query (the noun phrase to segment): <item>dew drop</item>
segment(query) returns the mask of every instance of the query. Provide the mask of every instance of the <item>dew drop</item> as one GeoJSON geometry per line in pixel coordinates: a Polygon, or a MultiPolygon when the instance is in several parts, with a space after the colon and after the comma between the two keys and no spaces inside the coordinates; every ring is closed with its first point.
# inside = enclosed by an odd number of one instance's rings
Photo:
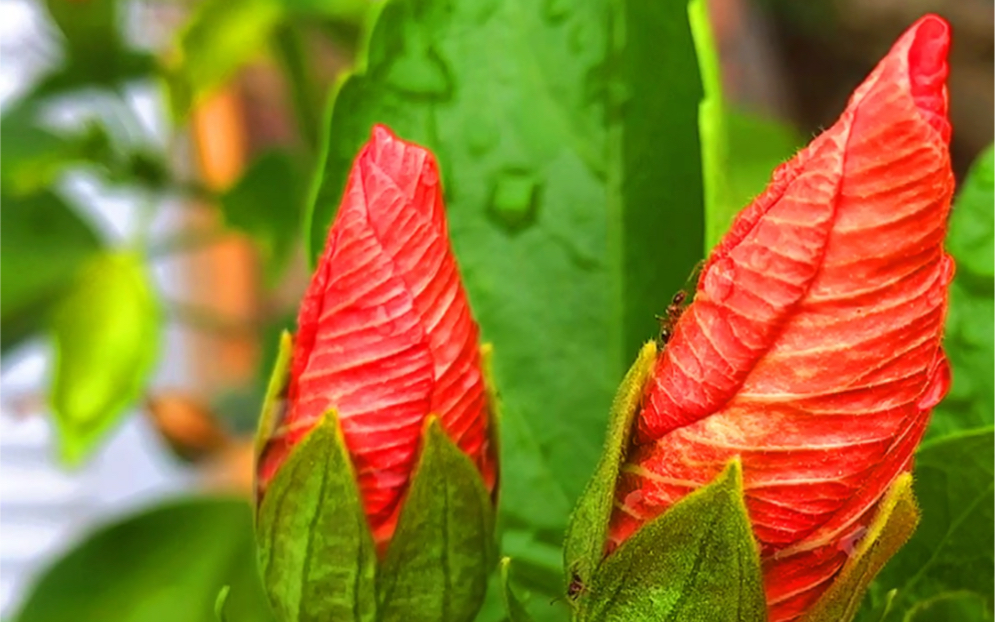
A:
{"type": "Polygon", "coordinates": [[[426,97],[438,100],[445,100],[451,98],[453,87],[451,72],[436,50],[430,47],[423,47],[410,50],[399,57],[390,67],[387,78],[387,82],[398,90],[417,96],[426,97]]]}
{"type": "Polygon", "coordinates": [[[761,247],[757,247],[752,254],[751,262],[756,270],[761,271],[765,271],[770,267],[771,261],[771,253],[767,248],[761,247]]]}
{"type": "Polygon", "coordinates": [[[941,268],[940,281],[944,287],[948,285],[953,281],[955,273],[955,263],[953,259],[950,255],[944,253],[941,259],[941,268]]]}
{"type": "Polygon", "coordinates": [[[386,308],[382,306],[377,306],[372,323],[378,334],[385,336],[392,334],[394,330],[394,323],[389,316],[386,308]]]}
{"type": "Polygon", "coordinates": [[[703,292],[715,302],[720,303],[726,300],[732,292],[732,288],[735,276],[735,267],[733,262],[729,257],[724,257],[711,266],[706,275],[704,275],[703,292]]]}
{"type": "Polygon", "coordinates": [[[469,148],[472,154],[479,157],[492,150],[496,145],[500,136],[499,130],[494,122],[489,118],[479,115],[470,115],[465,126],[465,130],[469,148]]]}
{"type": "Polygon", "coordinates": [[[544,0],[543,7],[543,13],[545,18],[549,21],[554,23],[561,21],[569,14],[571,4],[566,0],[544,0]]]}
{"type": "Polygon", "coordinates": [[[857,546],[867,533],[868,529],[864,526],[859,526],[848,534],[844,535],[837,544],[837,548],[849,556],[853,555],[857,546]]]}
{"type": "Polygon", "coordinates": [[[502,226],[512,231],[519,231],[531,225],[536,219],[541,184],[532,173],[519,169],[508,169],[499,173],[492,187],[488,207],[488,213],[502,226]]]}
{"type": "Polygon", "coordinates": [[[589,32],[585,25],[587,23],[583,20],[576,20],[572,25],[568,33],[568,45],[572,53],[578,54],[593,45],[589,32]]]}
{"type": "Polygon", "coordinates": [[[930,373],[930,377],[925,389],[918,399],[917,406],[921,411],[928,411],[941,402],[946,395],[951,383],[951,373],[949,363],[945,357],[939,360],[934,366],[930,373]]]}
{"type": "Polygon", "coordinates": [[[630,509],[634,509],[644,500],[644,496],[641,490],[634,490],[626,495],[624,501],[624,505],[630,509]]]}
{"type": "Polygon", "coordinates": [[[483,26],[487,24],[500,4],[500,0],[477,0],[473,2],[466,3],[467,7],[461,7],[470,11],[469,18],[479,26],[483,26]]]}

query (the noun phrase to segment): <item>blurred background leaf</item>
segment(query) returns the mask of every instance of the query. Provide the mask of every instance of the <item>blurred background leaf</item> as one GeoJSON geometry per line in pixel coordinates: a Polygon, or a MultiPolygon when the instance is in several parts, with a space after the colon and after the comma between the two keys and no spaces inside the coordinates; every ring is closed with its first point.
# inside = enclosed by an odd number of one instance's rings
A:
{"type": "Polygon", "coordinates": [[[921,601],[907,613],[904,622],[979,622],[991,620],[991,613],[984,597],[978,593],[953,591],[941,593],[929,599],[921,601]]]}
{"type": "Polygon", "coordinates": [[[55,366],[52,384],[51,397],[63,458],[71,464],[78,464],[142,392],[159,347],[159,316],[154,295],[139,257],[129,253],[97,254],[81,267],[69,289],[53,310],[52,329],[55,347],[55,366]]]}
{"type": "Polygon", "coordinates": [[[265,51],[268,39],[284,14],[280,0],[207,0],[199,4],[178,39],[177,47],[169,60],[168,81],[173,114],[181,119],[198,99],[230,78],[239,67],[265,51]]]}
{"type": "Polygon", "coordinates": [[[944,346],[952,367],[953,383],[949,394],[934,411],[928,433],[930,438],[995,423],[995,229],[995,155],[990,145],[973,166],[955,201],[947,241],[947,248],[956,261],[956,272],[951,288],[944,346]]]}
{"type": "Polygon", "coordinates": [[[723,98],[718,52],[715,48],[706,3],[702,0],[692,0],[689,4],[689,16],[704,92],[698,111],[697,122],[701,139],[701,163],[705,210],[705,252],[709,251],[729,228],[735,216],[764,190],[775,168],[792,157],[805,142],[789,125],[752,113],[731,109],[723,98]]]}
{"type": "Polygon", "coordinates": [[[108,137],[102,127],[93,125],[82,131],[70,133],[57,133],[41,125],[37,119],[37,109],[32,106],[21,106],[4,112],[0,119],[0,141],[3,145],[3,157],[0,161],[0,179],[5,196],[22,196],[51,187],[64,169],[71,164],[86,161],[99,161],[107,158],[111,148],[108,137]]]}
{"type": "MultiPolygon", "coordinates": [[[[27,196],[12,196],[4,192],[0,198],[3,204],[3,225],[0,229],[0,271],[4,277],[0,281],[0,344],[5,352],[46,328],[52,307],[65,293],[72,283],[80,265],[95,255],[101,249],[101,243],[95,233],[58,194],[50,190],[42,190],[27,196]]],[[[4,163],[8,157],[5,150],[4,163]]]]}
{"type": "Polygon", "coordinates": [[[273,622],[256,569],[251,512],[245,501],[205,498],[173,502],[104,527],[70,551],[40,577],[17,617],[15,622],[52,622],[58,620],[81,622],[215,622],[214,605],[220,589],[226,585],[231,586],[224,610],[232,622],[273,622]]]}
{"type": "Polygon", "coordinates": [[[226,222],[232,227],[243,231],[252,237],[261,254],[268,284],[274,285],[284,269],[300,233],[300,220],[305,197],[303,181],[291,154],[285,151],[271,150],[260,155],[251,164],[236,184],[220,196],[220,203],[226,222]]]}
{"type": "Polygon", "coordinates": [[[993,471],[995,460],[995,439],[991,428],[953,435],[926,443],[917,452],[914,472],[916,497],[922,508],[921,523],[910,540],[888,563],[877,578],[870,598],[866,599],[859,619],[866,622],[881,620],[887,592],[892,589],[898,590],[884,620],[898,622],[904,620],[945,620],[963,622],[978,622],[991,619],[993,601],[992,586],[995,581],[995,538],[992,527],[995,516],[995,477],[993,471]],[[983,599],[984,608],[971,605],[972,599],[940,604],[936,600],[967,592],[983,599]],[[939,618],[940,612],[972,610],[984,615],[967,618],[939,618]]]}
{"type": "Polygon", "coordinates": [[[154,58],[148,53],[131,49],[122,38],[123,16],[121,12],[122,3],[117,0],[93,0],[79,1],[45,0],[45,6],[61,36],[63,51],[63,62],[40,81],[34,88],[29,98],[37,98],[62,94],[83,88],[98,87],[113,90],[132,80],[151,77],[157,68],[154,58]]]}

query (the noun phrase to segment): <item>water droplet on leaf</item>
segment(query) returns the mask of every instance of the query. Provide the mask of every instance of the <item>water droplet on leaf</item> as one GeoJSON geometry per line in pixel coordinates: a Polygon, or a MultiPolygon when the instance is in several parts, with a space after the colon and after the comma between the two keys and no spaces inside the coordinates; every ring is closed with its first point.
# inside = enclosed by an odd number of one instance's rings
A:
{"type": "Polygon", "coordinates": [[[493,15],[501,2],[498,0],[476,0],[467,4],[466,9],[470,11],[470,19],[478,25],[486,25],[492,15],[493,15]]]}
{"type": "Polygon", "coordinates": [[[560,21],[568,15],[570,10],[570,3],[566,0],[544,0],[544,15],[547,20],[551,22],[556,22],[560,21]]]}
{"type": "Polygon", "coordinates": [[[586,48],[593,44],[584,20],[577,20],[570,28],[568,35],[568,45],[571,51],[576,54],[582,52],[586,48]]]}
{"type": "Polygon", "coordinates": [[[540,184],[534,175],[527,171],[511,169],[500,172],[492,188],[489,203],[489,212],[500,224],[509,229],[515,231],[523,229],[535,221],[539,197],[540,184]]]}
{"type": "Polygon", "coordinates": [[[428,47],[422,47],[408,51],[395,60],[390,67],[387,80],[390,85],[409,94],[439,100],[451,99],[453,84],[450,70],[434,48],[428,47]]]}
{"type": "Polygon", "coordinates": [[[481,116],[471,115],[467,121],[465,130],[469,148],[472,154],[479,157],[483,155],[494,148],[498,141],[500,134],[496,124],[488,118],[481,116]]]}

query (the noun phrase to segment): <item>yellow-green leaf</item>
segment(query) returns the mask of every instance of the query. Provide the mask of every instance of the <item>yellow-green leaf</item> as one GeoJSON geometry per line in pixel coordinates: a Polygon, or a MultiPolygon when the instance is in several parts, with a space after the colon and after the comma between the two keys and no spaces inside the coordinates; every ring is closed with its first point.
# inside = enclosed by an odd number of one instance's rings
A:
{"type": "Polygon", "coordinates": [[[139,257],[129,253],[107,253],[96,256],[83,266],[65,297],[57,305],[51,322],[55,350],[55,365],[51,390],[51,400],[63,458],[70,463],[77,463],[88,454],[95,444],[117,421],[124,410],[140,395],[156,357],[159,337],[159,313],[151,286],[139,257]]]}

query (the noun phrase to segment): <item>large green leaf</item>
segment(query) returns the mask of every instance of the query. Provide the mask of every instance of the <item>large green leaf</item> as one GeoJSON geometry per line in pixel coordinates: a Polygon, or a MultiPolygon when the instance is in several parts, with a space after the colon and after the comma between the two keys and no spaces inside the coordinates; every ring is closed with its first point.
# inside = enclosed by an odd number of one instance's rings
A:
{"type": "Polygon", "coordinates": [[[50,622],[62,620],[79,622],[214,622],[214,603],[220,588],[230,586],[225,611],[232,622],[272,622],[255,566],[251,512],[244,501],[205,498],[171,503],[123,520],[100,530],[69,552],[41,575],[16,618],[17,622],[50,622]]]}
{"type": "Polygon", "coordinates": [[[303,184],[292,156],[288,152],[274,150],[262,154],[253,161],[236,184],[221,196],[220,202],[227,223],[249,234],[262,254],[267,282],[275,284],[285,266],[299,231],[300,216],[303,204],[303,184]]]}
{"type": "Polygon", "coordinates": [[[878,621],[885,604],[885,593],[897,588],[887,621],[901,621],[907,613],[926,606],[921,604],[946,594],[969,592],[983,598],[989,615],[992,610],[992,595],[995,540],[992,528],[995,517],[995,479],[992,472],[995,461],[995,439],[992,428],[947,437],[924,444],[917,454],[914,473],[916,494],[922,509],[921,523],[912,538],[885,567],[877,581],[875,597],[864,604],[862,621],[878,621]]]}
{"type": "MultiPolygon", "coordinates": [[[[3,225],[0,229],[0,301],[0,346],[6,351],[28,337],[44,329],[51,308],[71,284],[80,265],[100,250],[100,243],[94,231],[57,195],[47,190],[23,198],[3,193],[3,225]]],[[[4,159],[8,158],[5,146],[4,159]]]]}
{"type": "Polygon", "coordinates": [[[611,5],[613,26],[609,40],[611,48],[607,65],[609,116],[608,205],[609,261],[620,261],[620,274],[613,274],[612,286],[621,288],[614,303],[622,306],[621,320],[615,320],[614,330],[621,329],[620,353],[624,369],[658,328],[653,316],[664,311],[676,291],[685,287],[688,275],[702,256],[705,223],[701,159],[697,128],[698,110],[703,94],[688,17],[687,1],[647,2],[643,0],[617,0],[611,5]]]}
{"type": "Polygon", "coordinates": [[[123,412],[139,395],[156,358],[159,335],[159,314],[154,296],[139,257],[128,253],[108,253],[95,256],[81,268],[69,290],[55,309],[52,320],[55,360],[51,392],[51,400],[63,458],[70,463],[77,463],[91,451],[98,440],[116,423],[123,412]]]}
{"type": "Polygon", "coordinates": [[[944,346],[952,366],[953,385],[947,397],[934,411],[929,433],[932,438],[956,431],[992,424],[995,419],[995,239],[993,206],[995,202],[995,154],[990,146],[974,164],[955,202],[947,242],[948,250],[956,260],[957,270],[951,288],[944,346]]]}
{"type": "Polygon", "coordinates": [[[340,85],[330,113],[323,166],[315,185],[306,233],[312,259],[321,249],[351,163],[374,123],[385,123],[404,138],[429,146],[440,159],[452,238],[476,317],[495,348],[495,374],[504,402],[502,464],[517,477],[502,483],[506,549],[521,567],[554,569],[566,515],[597,460],[612,394],[642,342],[655,334],[653,314],[662,312],[701,255],[703,223],[695,117],[701,93],[684,2],[648,3],[618,0],[564,1],[393,0],[385,5],[370,36],[362,71],[340,85]],[[519,484],[518,473],[533,485],[519,484]]]}

